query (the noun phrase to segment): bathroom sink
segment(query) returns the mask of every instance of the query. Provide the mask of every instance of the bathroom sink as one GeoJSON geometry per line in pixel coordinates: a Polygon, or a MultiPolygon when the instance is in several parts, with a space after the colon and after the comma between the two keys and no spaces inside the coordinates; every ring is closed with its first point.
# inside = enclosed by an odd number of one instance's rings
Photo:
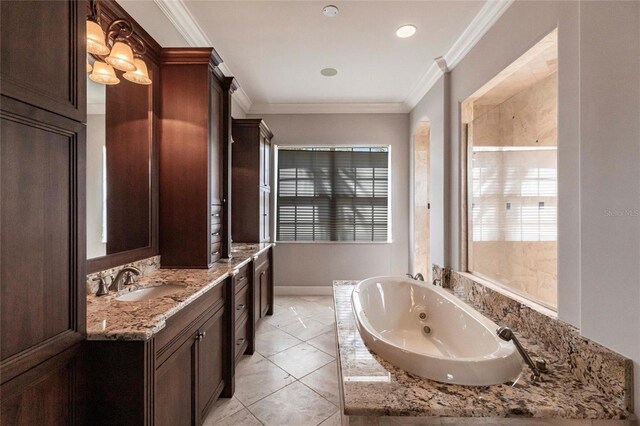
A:
{"type": "Polygon", "coordinates": [[[169,295],[184,289],[184,286],[173,284],[166,284],[157,286],[143,288],[126,293],[116,297],[117,301],[134,302],[145,301],[151,299],[169,295]]]}

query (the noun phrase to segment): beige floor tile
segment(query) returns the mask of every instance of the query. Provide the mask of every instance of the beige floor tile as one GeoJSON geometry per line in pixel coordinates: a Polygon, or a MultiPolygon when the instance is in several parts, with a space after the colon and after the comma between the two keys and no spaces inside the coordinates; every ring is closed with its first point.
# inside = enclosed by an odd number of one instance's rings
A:
{"type": "Polygon", "coordinates": [[[262,423],[247,409],[243,407],[241,410],[230,416],[226,417],[215,423],[211,423],[211,426],[262,426],[262,423]]]}
{"type": "Polygon", "coordinates": [[[313,319],[299,317],[278,325],[278,328],[304,341],[305,341],[330,331],[333,330],[333,326],[322,323],[313,319]]]}
{"type": "Polygon", "coordinates": [[[267,358],[275,364],[295,377],[300,378],[333,361],[333,357],[318,349],[306,343],[302,343],[267,358]]]}
{"type": "Polygon", "coordinates": [[[317,394],[300,382],[296,382],[288,386],[252,405],[248,407],[249,411],[264,424],[268,426],[314,426],[318,425],[333,415],[338,409],[337,407],[317,394]]]}
{"type": "Polygon", "coordinates": [[[273,326],[273,329],[264,333],[256,335],[255,348],[261,355],[268,357],[282,351],[299,344],[303,342],[302,341],[283,331],[273,326]]]}
{"type": "Polygon", "coordinates": [[[294,377],[265,358],[258,353],[248,356],[244,356],[238,365],[235,373],[236,387],[235,397],[246,406],[247,406],[295,381],[294,377]]]}
{"type": "Polygon", "coordinates": [[[337,345],[335,331],[331,331],[315,337],[307,341],[307,343],[313,346],[334,357],[336,356],[337,349],[337,345]]]}
{"type": "Polygon", "coordinates": [[[287,308],[275,309],[273,316],[268,316],[261,322],[265,322],[272,326],[279,327],[292,321],[299,318],[305,318],[293,307],[285,307],[287,308]]]}
{"type": "Polygon", "coordinates": [[[320,426],[341,426],[341,415],[339,411],[333,415],[326,420],[321,423],[320,426]]]}
{"type": "Polygon", "coordinates": [[[334,361],[301,378],[300,381],[309,387],[317,393],[337,406],[340,406],[340,401],[338,385],[337,363],[334,361]]]}
{"type": "Polygon", "coordinates": [[[277,327],[268,323],[266,320],[262,320],[257,323],[256,332],[256,336],[266,333],[273,332],[271,331],[277,330],[277,327]]]}
{"type": "Polygon", "coordinates": [[[223,419],[234,414],[239,411],[245,408],[242,404],[235,396],[231,398],[222,398],[218,399],[203,422],[203,426],[212,426],[216,425],[223,419]]]}

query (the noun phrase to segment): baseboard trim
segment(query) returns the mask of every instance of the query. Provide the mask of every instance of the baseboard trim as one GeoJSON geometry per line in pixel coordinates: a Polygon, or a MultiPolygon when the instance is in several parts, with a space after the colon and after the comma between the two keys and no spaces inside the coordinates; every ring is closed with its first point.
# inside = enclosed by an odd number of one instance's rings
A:
{"type": "Polygon", "coordinates": [[[274,294],[282,296],[321,296],[332,295],[332,286],[274,286],[274,294]]]}

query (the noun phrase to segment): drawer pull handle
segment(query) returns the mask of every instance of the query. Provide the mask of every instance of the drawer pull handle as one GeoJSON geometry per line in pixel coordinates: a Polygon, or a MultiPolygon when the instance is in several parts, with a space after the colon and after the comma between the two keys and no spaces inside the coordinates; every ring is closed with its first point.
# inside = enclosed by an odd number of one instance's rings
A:
{"type": "Polygon", "coordinates": [[[237,306],[236,310],[238,311],[242,310],[245,306],[245,304],[241,304],[237,306]]]}
{"type": "Polygon", "coordinates": [[[217,255],[221,252],[217,251],[213,253],[211,254],[213,255],[217,255]]]}
{"type": "Polygon", "coordinates": [[[217,233],[212,233],[212,236],[219,236],[220,234],[220,232],[215,232],[217,233]]]}
{"type": "Polygon", "coordinates": [[[236,280],[241,281],[246,279],[246,276],[242,276],[240,277],[236,280]]]}
{"type": "Polygon", "coordinates": [[[265,273],[267,271],[262,271],[260,275],[261,278],[265,273]]]}
{"type": "Polygon", "coordinates": [[[206,335],[206,332],[198,332],[196,336],[196,340],[200,341],[203,340],[206,335]]]}
{"type": "Polygon", "coordinates": [[[238,346],[243,344],[245,340],[245,338],[240,338],[239,340],[238,338],[236,345],[238,346]]]}
{"type": "Polygon", "coordinates": [[[211,216],[215,217],[220,217],[220,213],[216,213],[211,216]]]}

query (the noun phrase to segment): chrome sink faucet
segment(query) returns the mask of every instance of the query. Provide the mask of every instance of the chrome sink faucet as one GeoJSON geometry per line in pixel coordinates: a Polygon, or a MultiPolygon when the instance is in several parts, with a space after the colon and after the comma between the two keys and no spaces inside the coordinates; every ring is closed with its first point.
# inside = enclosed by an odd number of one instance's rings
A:
{"type": "Polygon", "coordinates": [[[416,273],[415,275],[411,275],[410,273],[405,274],[410,278],[415,280],[424,281],[424,278],[422,274],[420,273],[416,273]]]}
{"type": "Polygon", "coordinates": [[[113,279],[109,288],[115,291],[120,291],[124,285],[132,285],[135,281],[135,276],[139,276],[141,274],[140,270],[134,267],[129,266],[121,269],[116,275],[113,279]]]}

